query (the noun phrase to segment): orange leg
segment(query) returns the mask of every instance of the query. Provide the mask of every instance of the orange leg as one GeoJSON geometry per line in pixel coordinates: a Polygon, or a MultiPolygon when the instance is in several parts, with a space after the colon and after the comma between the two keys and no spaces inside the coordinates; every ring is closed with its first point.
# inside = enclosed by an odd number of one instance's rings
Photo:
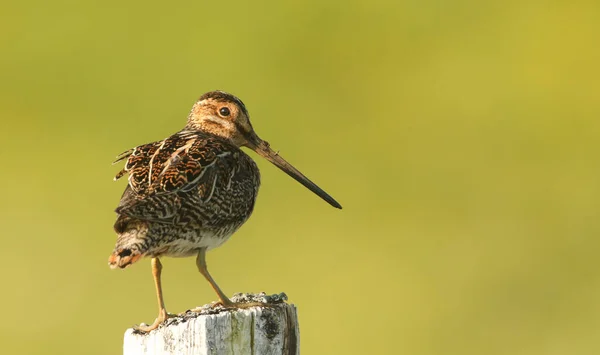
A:
{"type": "MultiPolygon", "coordinates": [[[[197,267],[200,272],[207,280],[210,284],[213,289],[217,294],[219,298],[219,302],[223,307],[228,308],[247,308],[259,306],[260,307],[265,307],[269,305],[265,303],[253,302],[237,303],[233,302],[226,296],[216,283],[209,273],[207,268],[206,261],[206,248],[202,248],[198,254],[196,261],[197,267]]],[[[197,308],[191,311],[201,311],[202,307],[197,308]]]]}
{"type": "Polygon", "coordinates": [[[235,305],[223,292],[216,283],[208,271],[206,263],[206,248],[201,248],[197,256],[196,264],[200,273],[203,275],[210,284],[213,289],[217,294],[222,305],[226,307],[232,307],[235,305]]]}
{"type": "Polygon", "coordinates": [[[135,326],[134,328],[139,331],[148,332],[155,329],[168,318],[172,316],[167,313],[164,303],[162,291],[161,281],[161,277],[162,265],[159,259],[155,257],[151,259],[152,272],[155,284],[158,302],[159,312],[157,317],[153,324],[149,325],[143,325],[135,326]]]}

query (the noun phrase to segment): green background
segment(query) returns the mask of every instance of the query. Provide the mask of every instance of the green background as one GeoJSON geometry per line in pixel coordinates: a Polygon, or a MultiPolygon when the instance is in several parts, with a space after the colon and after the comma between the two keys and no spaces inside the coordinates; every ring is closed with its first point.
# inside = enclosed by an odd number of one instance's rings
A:
{"type": "MultiPolygon", "coordinates": [[[[244,99],[258,134],[344,206],[342,211],[332,208],[255,154],[264,179],[254,215],[224,246],[207,254],[212,274],[226,292],[286,292],[299,309],[303,354],[600,354],[600,270],[598,261],[600,194],[600,4],[596,1],[273,1],[181,1],[3,1],[0,10],[0,222],[1,304],[0,339],[5,354],[119,354],[124,330],[133,324],[153,321],[157,312],[148,259],[124,271],[110,271],[106,263],[114,244],[114,211],[126,182],[111,182],[119,167],[109,165],[118,153],[140,144],[164,138],[180,129],[193,102],[204,92],[221,88],[244,99]]],[[[190,259],[163,259],[165,297],[169,311],[179,312],[217,299],[190,259]]]]}

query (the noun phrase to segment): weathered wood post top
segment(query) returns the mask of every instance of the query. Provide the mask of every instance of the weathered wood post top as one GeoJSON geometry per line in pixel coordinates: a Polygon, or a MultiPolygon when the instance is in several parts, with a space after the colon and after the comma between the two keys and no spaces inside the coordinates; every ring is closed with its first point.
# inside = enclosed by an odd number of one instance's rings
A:
{"type": "Polygon", "coordinates": [[[158,328],[148,333],[143,333],[130,328],[124,334],[124,355],[159,355],[174,354],[215,355],[228,354],[243,355],[247,354],[258,355],[266,354],[279,355],[299,355],[299,330],[296,306],[286,303],[287,297],[284,293],[269,296],[264,293],[257,294],[236,294],[230,299],[234,302],[253,304],[250,308],[226,309],[220,306],[206,305],[192,311],[188,311],[166,321],[158,328]]]}

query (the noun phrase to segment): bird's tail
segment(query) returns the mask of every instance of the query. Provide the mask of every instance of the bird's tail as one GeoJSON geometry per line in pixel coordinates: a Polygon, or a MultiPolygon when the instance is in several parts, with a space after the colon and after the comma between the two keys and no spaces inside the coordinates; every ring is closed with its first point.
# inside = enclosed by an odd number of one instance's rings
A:
{"type": "Polygon", "coordinates": [[[147,249],[146,235],[148,231],[148,227],[147,222],[129,218],[130,217],[119,216],[115,225],[115,230],[118,234],[117,241],[113,252],[109,257],[108,263],[111,269],[120,268],[124,268],[134,263],[143,257],[147,249]]]}

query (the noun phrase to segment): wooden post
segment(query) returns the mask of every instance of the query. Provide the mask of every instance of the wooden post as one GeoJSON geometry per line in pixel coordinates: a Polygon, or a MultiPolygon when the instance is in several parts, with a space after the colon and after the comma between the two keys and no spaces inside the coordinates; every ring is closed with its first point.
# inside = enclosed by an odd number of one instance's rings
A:
{"type": "Polygon", "coordinates": [[[220,306],[206,305],[194,311],[188,311],[168,320],[155,330],[148,333],[142,333],[129,328],[125,333],[124,340],[124,355],[207,354],[214,355],[229,354],[242,355],[246,354],[257,355],[267,354],[278,355],[299,355],[299,331],[296,306],[286,303],[287,297],[284,293],[270,296],[259,294],[236,294],[231,300],[237,303],[260,303],[265,304],[242,309],[226,309],[220,306]]]}

